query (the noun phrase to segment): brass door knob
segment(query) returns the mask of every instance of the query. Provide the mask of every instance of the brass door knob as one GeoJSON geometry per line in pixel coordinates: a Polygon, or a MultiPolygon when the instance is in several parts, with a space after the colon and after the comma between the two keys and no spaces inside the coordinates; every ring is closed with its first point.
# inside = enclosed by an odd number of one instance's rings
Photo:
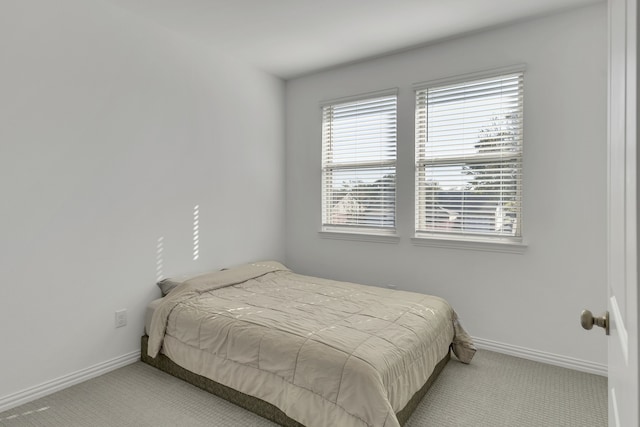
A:
{"type": "Polygon", "coordinates": [[[604,328],[606,335],[609,335],[609,313],[607,312],[601,317],[594,317],[591,311],[587,310],[583,310],[580,317],[582,327],[587,330],[591,330],[594,325],[604,328]]]}

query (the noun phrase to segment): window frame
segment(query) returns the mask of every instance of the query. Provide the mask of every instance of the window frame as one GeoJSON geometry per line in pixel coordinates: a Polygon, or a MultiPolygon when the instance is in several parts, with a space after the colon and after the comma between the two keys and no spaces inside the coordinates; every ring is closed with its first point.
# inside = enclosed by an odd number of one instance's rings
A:
{"type": "MultiPolygon", "coordinates": [[[[517,226],[520,234],[515,236],[495,235],[487,233],[473,233],[438,231],[428,231],[420,228],[420,217],[426,214],[427,205],[420,202],[419,193],[421,180],[420,172],[429,162],[428,158],[420,158],[419,147],[421,140],[426,140],[429,123],[426,111],[423,115],[427,120],[420,124],[419,97],[427,90],[437,88],[511,75],[520,74],[523,82],[526,69],[525,64],[518,64],[512,66],[492,69],[413,84],[414,96],[414,123],[415,127],[414,140],[415,157],[414,168],[414,183],[415,187],[414,208],[414,235],[411,240],[414,245],[502,252],[522,253],[527,246],[523,236],[524,224],[523,218],[524,204],[522,188],[524,180],[524,134],[521,138],[520,149],[517,154],[519,165],[519,180],[517,184],[517,197],[519,201],[519,211],[517,219],[517,226]],[[425,136],[419,136],[422,131],[425,136]]],[[[524,111],[524,82],[519,90],[520,103],[520,111],[524,111]]],[[[459,159],[469,164],[473,162],[474,155],[459,159]]],[[[524,112],[520,119],[520,132],[524,133],[524,112]]],[[[430,164],[446,164],[445,160],[437,159],[430,164]]],[[[423,108],[427,109],[429,104],[425,103],[423,108]]],[[[477,159],[482,156],[475,155],[477,159]]]]}
{"type": "Polygon", "coordinates": [[[397,153],[398,137],[398,88],[390,88],[388,89],[328,100],[320,102],[322,132],[321,133],[321,227],[319,233],[321,237],[346,240],[360,240],[385,243],[396,243],[399,239],[397,233],[397,169],[398,157],[397,153]],[[328,144],[326,140],[327,135],[326,108],[347,104],[379,99],[388,97],[395,97],[394,119],[395,129],[395,149],[393,160],[378,162],[365,161],[345,163],[341,165],[331,165],[326,163],[328,144]],[[395,177],[393,185],[393,226],[371,226],[352,224],[342,225],[326,221],[328,205],[328,196],[327,184],[329,179],[326,175],[336,170],[376,168],[392,168],[395,177]]]}

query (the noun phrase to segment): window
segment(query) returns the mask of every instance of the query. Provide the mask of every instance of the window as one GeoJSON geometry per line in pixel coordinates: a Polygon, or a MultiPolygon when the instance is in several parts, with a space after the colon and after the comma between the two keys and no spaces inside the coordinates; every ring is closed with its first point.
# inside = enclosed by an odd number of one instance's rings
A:
{"type": "Polygon", "coordinates": [[[397,90],[392,90],[324,103],[322,110],[322,231],[370,234],[395,234],[396,180],[397,90]]]}
{"type": "Polygon", "coordinates": [[[462,80],[438,82],[416,86],[416,148],[416,214],[415,221],[416,237],[515,243],[521,241],[522,207],[523,100],[523,68],[499,71],[491,75],[476,75],[462,80]]]}

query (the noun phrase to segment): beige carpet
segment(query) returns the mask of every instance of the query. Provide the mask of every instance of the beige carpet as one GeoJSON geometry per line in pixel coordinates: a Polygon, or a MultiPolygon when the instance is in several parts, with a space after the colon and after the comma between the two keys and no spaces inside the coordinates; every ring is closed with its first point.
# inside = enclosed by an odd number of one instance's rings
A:
{"type": "MultiPolygon", "coordinates": [[[[496,427],[533,427],[554,426],[598,427],[607,425],[607,381],[605,377],[577,372],[487,351],[479,350],[471,365],[463,365],[453,358],[429,391],[409,421],[406,427],[446,426],[496,427]]],[[[228,426],[276,426],[270,422],[140,362],[133,364],[0,414],[0,426],[103,427],[120,426],[124,427],[203,426],[219,427],[228,426]]]]}

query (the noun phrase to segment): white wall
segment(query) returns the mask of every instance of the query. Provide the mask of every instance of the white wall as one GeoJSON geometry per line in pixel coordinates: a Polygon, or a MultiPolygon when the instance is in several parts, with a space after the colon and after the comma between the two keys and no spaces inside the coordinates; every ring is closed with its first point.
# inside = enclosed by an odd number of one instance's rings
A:
{"type": "Polygon", "coordinates": [[[287,264],[302,273],[379,285],[396,284],[399,288],[442,296],[450,301],[473,336],[507,345],[520,351],[541,354],[548,359],[559,358],[565,362],[577,359],[604,369],[606,362],[606,340],[601,330],[586,332],[579,327],[579,314],[584,307],[603,312],[606,304],[606,7],[605,3],[492,30],[288,81],[286,85],[287,189],[287,264]],[[525,86],[524,233],[529,246],[523,255],[415,246],[410,242],[413,232],[413,98],[412,83],[521,63],[526,63],[525,86]],[[320,238],[321,134],[320,101],[393,87],[399,87],[397,226],[401,241],[390,244],[320,238]]]}
{"type": "Polygon", "coordinates": [[[284,82],[236,61],[230,55],[201,46],[119,9],[95,0],[10,0],[0,2],[0,273],[2,280],[0,287],[0,403],[24,390],[139,350],[145,305],[160,294],[155,284],[157,240],[164,237],[163,270],[165,276],[214,268],[256,259],[284,258],[284,82]],[[200,204],[200,259],[192,261],[192,208],[200,204]],[[114,329],[114,310],[128,308],[129,326],[114,329]]]}

